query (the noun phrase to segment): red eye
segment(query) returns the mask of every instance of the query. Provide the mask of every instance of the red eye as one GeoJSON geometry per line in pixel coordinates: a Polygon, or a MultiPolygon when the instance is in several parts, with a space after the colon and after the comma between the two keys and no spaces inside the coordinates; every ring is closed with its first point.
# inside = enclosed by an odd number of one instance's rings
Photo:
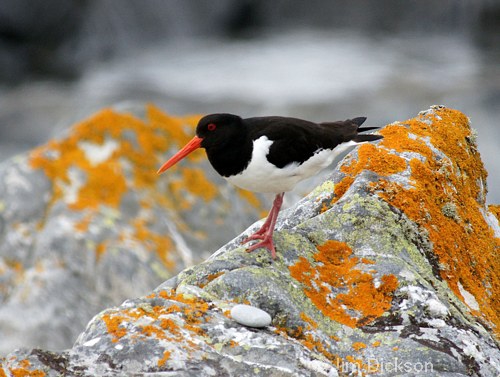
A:
{"type": "Polygon", "coordinates": [[[208,124],[207,128],[209,131],[213,131],[217,128],[216,124],[212,123],[208,124]]]}

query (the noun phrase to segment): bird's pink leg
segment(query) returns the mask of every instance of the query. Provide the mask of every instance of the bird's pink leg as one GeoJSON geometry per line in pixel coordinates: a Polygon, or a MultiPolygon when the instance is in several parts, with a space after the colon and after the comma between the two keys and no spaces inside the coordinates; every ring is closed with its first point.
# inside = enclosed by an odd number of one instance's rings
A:
{"type": "Polygon", "coordinates": [[[272,258],[275,259],[276,258],[276,254],[273,241],[273,235],[274,229],[278,216],[281,207],[283,202],[284,193],[278,193],[275,198],[271,209],[266,220],[260,229],[253,234],[247,238],[242,242],[243,244],[253,240],[261,240],[261,241],[251,246],[247,250],[248,253],[256,249],[264,247],[268,249],[271,253],[272,258]]]}
{"type": "Polygon", "coordinates": [[[258,239],[263,239],[264,235],[269,228],[271,223],[272,222],[275,215],[276,209],[275,203],[273,203],[273,205],[264,223],[259,230],[258,230],[251,235],[243,241],[242,240],[242,244],[246,243],[250,241],[258,239]]]}

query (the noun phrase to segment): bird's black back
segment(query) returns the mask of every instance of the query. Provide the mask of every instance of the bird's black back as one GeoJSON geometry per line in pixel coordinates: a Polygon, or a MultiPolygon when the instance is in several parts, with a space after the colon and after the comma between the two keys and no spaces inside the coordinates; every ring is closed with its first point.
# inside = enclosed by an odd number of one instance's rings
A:
{"type": "Polygon", "coordinates": [[[333,149],[340,144],[352,140],[356,142],[371,141],[377,140],[383,137],[379,135],[362,135],[357,133],[368,129],[359,129],[359,126],[367,119],[362,117],[351,120],[323,123],[316,123],[296,118],[280,117],[273,116],[269,117],[263,117],[249,118],[242,120],[248,129],[249,134],[254,141],[263,135],[273,141],[268,154],[267,158],[271,163],[280,168],[294,162],[301,164],[307,160],[319,150],[328,149],[333,149]]]}

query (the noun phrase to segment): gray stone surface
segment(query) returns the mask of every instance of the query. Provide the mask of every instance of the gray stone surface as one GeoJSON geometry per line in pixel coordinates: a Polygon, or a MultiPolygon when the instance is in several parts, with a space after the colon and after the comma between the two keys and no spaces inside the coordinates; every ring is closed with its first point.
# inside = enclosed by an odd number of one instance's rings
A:
{"type": "Polygon", "coordinates": [[[387,127],[383,132],[385,139],[376,147],[362,147],[348,156],[329,178],[296,205],[281,213],[275,238],[278,257],[274,262],[266,249],[248,253],[238,243],[259,224],[254,225],[199,264],[183,270],[147,295],[105,310],[94,317],[69,350],[55,353],[37,349],[12,351],[2,362],[3,371],[8,374],[22,369],[51,376],[65,375],[254,376],[338,376],[355,375],[412,376],[497,376],[500,371],[500,357],[495,300],[498,294],[495,254],[498,250],[499,222],[484,202],[485,177],[474,143],[466,136],[471,134],[467,119],[459,112],[434,106],[414,119],[387,127]],[[230,309],[239,302],[262,308],[272,316],[272,327],[253,329],[237,324],[230,316],[230,309]],[[442,193],[455,203],[457,216],[440,215],[442,193]],[[482,248],[479,255],[473,247],[471,237],[482,248]]]}
{"type": "Polygon", "coordinates": [[[213,172],[205,159],[191,160],[183,171],[186,176],[174,171],[168,176],[158,177],[155,172],[167,155],[191,135],[197,117],[171,118],[157,109],[138,107],[117,111],[105,110],[76,125],[59,138],[28,153],[0,163],[0,355],[4,355],[18,347],[39,347],[54,350],[68,348],[94,314],[107,307],[118,304],[127,298],[143,295],[187,266],[200,261],[257,218],[263,209],[259,198],[253,206],[241,197],[213,172]],[[167,143],[154,149],[154,140],[164,139],[167,143]],[[153,146],[149,151],[140,144],[142,138],[153,146]],[[34,167],[33,161],[39,157],[42,165],[34,167]],[[123,189],[119,189],[121,176],[124,180],[123,189]],[[184,192],[173,187],[188,187],[184,192]],[[206,200],[207,190],[214,193],[206,200]]]}

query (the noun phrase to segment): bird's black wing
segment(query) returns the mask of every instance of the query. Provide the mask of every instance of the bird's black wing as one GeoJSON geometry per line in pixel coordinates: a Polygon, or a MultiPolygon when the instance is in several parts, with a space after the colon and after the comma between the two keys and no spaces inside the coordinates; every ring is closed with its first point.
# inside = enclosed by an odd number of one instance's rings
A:
{"type": "Polygon", "coordinates": [[[342,143],[353,139],[357,134],[356,130],[359,126],[355,122],[349,121],[343,121],[321,124],[311,122],[295,118],[277,117],[264,117],[260,118],[249,118],[244,121],[248,124],[249,131],[254,141],[263,135],[273,141],[267,156],[268,161],[281,168],[295,162],[301,164],[306,161],[316,153],[321,150],[326,149],[333,149],[338,145],[342,143]]]}

